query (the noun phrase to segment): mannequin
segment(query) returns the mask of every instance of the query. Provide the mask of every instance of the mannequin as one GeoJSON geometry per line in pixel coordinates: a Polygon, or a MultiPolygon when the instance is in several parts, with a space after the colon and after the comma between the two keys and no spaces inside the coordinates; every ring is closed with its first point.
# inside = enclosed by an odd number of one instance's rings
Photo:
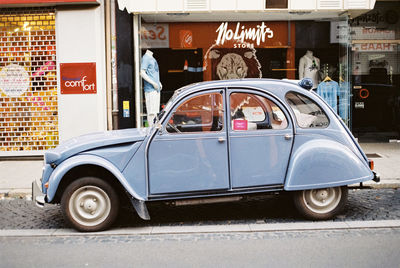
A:
{"type": "Polygon", "coordinates": [[[313,52],[309,50],[308,50],[304,56],[300,58],[299,67],[299,79],[308,78],[312,79],[313,83],[313,88],[317,88],[319,83],[318,76],[318,71],[320,68],[320,60],[316,57],[314,57],[313,52]]]}
{"type": "Polygon", "coordinates": [[[140,73],[144,81],[143,88],[145,93],[147,116],[148,123],[151,128],[153,124],[154,119],[159,111],[160,103],[160,92],[162,88],[159,76],[159,69],[158,64],[156,60],[153,56],[153,52],[147,49],[146,52],[143,56],[141,62],[141,69],[140,73]]]}

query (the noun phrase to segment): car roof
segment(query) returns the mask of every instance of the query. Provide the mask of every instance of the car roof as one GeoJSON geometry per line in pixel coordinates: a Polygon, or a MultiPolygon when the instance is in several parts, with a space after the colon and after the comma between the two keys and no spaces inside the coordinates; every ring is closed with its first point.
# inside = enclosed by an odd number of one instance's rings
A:
{"type": "Polygon", "coordinates": [[[245,87],[260,88],[276,94],[281,96],[281,97],[289,91],[299,91],[303,93],[309,91],[300,87],[297,83],[297,81],[272,79],[258,78],[245,78],[243,79],[221,80],[217,80],[201,82],[188,85],[178,89],[176,93],[178,95],[196,92],[200,91],[203,89],[217,88],[230,87],[245,87]]]}

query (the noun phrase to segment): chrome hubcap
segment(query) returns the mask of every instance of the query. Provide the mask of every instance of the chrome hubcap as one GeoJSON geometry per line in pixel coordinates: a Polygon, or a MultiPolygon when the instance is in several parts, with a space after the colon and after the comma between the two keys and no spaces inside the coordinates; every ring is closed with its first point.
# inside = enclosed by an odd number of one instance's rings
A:
{"type": "Polygon", "coordinates": [[[109,216],[111,209],[111,201],[107,193],[100,188],[95,186],[85,186],[76,190],[72,195],[69,201],[69,205],[70,213],[73,219],[80,224],[86,226],[94,226],[100,224],[109,216]]]}
{"type": "Polygon", "coordinates": [[[333,210],[337,207],[341,199],[342,192],[340,187],[333,188],[317,189],[303,191],[303,198],[304,202],[308,209],[314,212],[319,214],[328,213],[333,210]]]}

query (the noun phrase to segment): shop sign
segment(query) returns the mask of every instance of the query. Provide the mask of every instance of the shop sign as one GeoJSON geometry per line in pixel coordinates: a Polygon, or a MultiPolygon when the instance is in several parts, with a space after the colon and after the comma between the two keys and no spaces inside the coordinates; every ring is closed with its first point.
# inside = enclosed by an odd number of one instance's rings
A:
{"type": "Polygon", "coordinates": [[[60,63],[60,76],[61,94],[97,94],[96,79],[96,63],[60,63]]]}
{"type": "MultiPolygon", "coordinates": [[[[239,43],[245,44],[245,42],[250,43],[254,49],[254,42],[259,46],[260,44],[265,42],[267,38],[273,38],[274,32],[270,28],[266,26],[264,22],[263,22],[255,27],[251,27],[247,28],[239,22],[236,23],[236,27],[233,29],[229,28],[228,22],[222,22],[216,31],[218,35],[216,43],[218,45],[223,45],[227,41],[235,41],[239,43]]],[[[239,44],[235,44],[233,48],[241,48],[239,44]]]]}
{"type": "Polygon", "coordinates": [[[394,40],[395,38],[395,31],[393,30],[385,30],[377,29],[373,27],[352,27],[352,35],[353,33],[352,39],[355,40],[394,40]]]}
{"type": "Polygon", "coordinates": [[[365,52],[391,52],[395,51],[395,48],[396,44],[386,43],[365,43],[361,44],[355,44],[354,43],[352,51],[365,52]]]}
{"type": "Polygon", "coordinates": [[[167,24],[142,24],[141,27],[141,47],[145,49],[150,48],[169,48],[169,25],[167,24]]]}
{"type": "Polygon", "coordinates": [[[16,64],[10,64],[2,68],[0,72],[0,88],[3,93],[8,96],[12,97],[16,97],[20,96],[26,92],[29,87],[30,81],[29,75],[27,71],[26,71],[24,67],[16,64]]]}
{"type": "Polygon", "coordinates": [[[243,107],[242,109],[246,119],[250,121],[252,121],[257,122],[262,121],[265,119],[265,115],[264,112],[260,106],[256,107],[243,107]]]}
{"type": "Polygon", "coordinates": [[[396,10],[395,9],[391,9],[389,10],[377,10],[373,12],[372,11],[357,17],[351,20],[351,24],[356,26],[363,25],[377,25],[381,26],[391,24],[395,24],[399,21],[399,16],[396,10]]]}

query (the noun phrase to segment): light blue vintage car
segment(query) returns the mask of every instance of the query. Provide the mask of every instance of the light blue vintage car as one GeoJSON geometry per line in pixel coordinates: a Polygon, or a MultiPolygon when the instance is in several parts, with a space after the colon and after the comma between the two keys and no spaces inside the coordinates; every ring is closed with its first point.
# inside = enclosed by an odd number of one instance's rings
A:
{"type": "Polygon", "coordinates": [[[379,177],[371,169],[372,165],[346,126],[334,111],[316,93],[305,89],[308,83],[300,82],[305,88],[291,81],[258,79],[203,82],[178,89],[158,116],[153,128],[119,130],[76,137],[45,153],[45,163],[41,180],[33,185],[36,204],[41,205],[48,203],[60,203],[66,221],[79,231],[98,231],[111,227],[123,202],[131,203],[140,217],[146,220],[150,219],[146,204],[156,201],[165,201],[176,205],[236,201],[252,195],[283,191],[292,193],[295,205],[302,215],[310,219],[320,220],[332,218],[343,208],[347,198],[347,185],[358,183],[369,180],[379,181],[379,177]]]}

